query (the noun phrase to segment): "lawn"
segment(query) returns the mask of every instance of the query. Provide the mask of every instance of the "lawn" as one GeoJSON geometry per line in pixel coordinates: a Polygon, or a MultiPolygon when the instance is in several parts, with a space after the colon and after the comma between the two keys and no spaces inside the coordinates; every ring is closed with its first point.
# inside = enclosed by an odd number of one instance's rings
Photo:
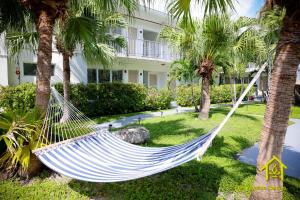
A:
{"type": "MultiPolygon", "coordinates": [[[[241,163],[234,159],[237,153],[259,140],[260,131],[262,126],[262,117],[264,110],[264,105],[249,105],[247,106],[242,106],[238,111],[231,119],[214,141],[212,146],[207,152],[201,161],[192,161],[179,167],[173,169],[153,176],[131,181],[118,183],[100,184],[71,180],[65,177],[61,177],[46,170],[38,177],[25,184],[20,181],[15,179],[4,181],[0,184],[0,199],[88,199],[92,198],[97,199],[101,198],[108,199],[223,199],[227,198],[236,199],[241,199],[249,196],[255,173],[255,167],[241,163]]],[[[194,113],[188,113],[149,119],[141,121],[143,125],[150,130],[151,136],[151,141],[146,145],[151,146],[164,146],[182,143],[205,133],[217,125],[223,118],[230,108],[220,108],[212,110],[209,120],[205,121],[200,121],[194,113]]],[[[300,195],[300,180],[286,177],[284,183],[284,199],[299,199],[300,195]]],[[[293,108],[292,117],[299,117],[299,108],[293,108]]]]}

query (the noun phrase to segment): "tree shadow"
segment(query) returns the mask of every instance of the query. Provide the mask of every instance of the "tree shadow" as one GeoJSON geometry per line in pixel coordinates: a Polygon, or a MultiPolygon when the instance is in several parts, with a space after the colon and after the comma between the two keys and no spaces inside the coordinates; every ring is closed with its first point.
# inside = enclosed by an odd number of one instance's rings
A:
{"type": "MultiPolygon", "coordinates": [[[[219,114],[223,114],[225,116],[228,114],[229,110],[230,109],[218,108],[213,108],[215,109],[211,109],[211,111],[209,113],[209,118],[211,118],[214,116],[212,115],[219,114]]],[[[258,121],[257,117],[245,114],[235,112],[233,115],[233,116],[237,117],[241,117],[249,119],[254,121],[258,121]]]]}
{"type": "Polygon", "coordinates": [[[224,169],[212,163],[205,163],[194,161],[161,173],[139,179],[124,182],[99,184],[73,180],[69,184],[70,188],[89,198],[96,198],[103,197],[106,199],[176,199],[216,199],[218,195],[219,186],[222,176],[226,173],[224,169]]]}

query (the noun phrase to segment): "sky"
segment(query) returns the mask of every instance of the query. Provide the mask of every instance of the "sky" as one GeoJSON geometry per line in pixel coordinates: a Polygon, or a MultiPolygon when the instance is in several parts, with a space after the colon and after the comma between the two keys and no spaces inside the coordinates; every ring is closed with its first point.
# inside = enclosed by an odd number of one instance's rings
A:
{"type": "MultiPolygon", "coordinates": [[[[232,14],[234,18],[238,18],[239,16],[256,17],[259,12],[260,9],[263,5],[265,0],[237,0],[235,4],[235,10],[237,11],[232,13],[232,14]]],[[[150,7],[154,6],[152,7],[157,10],[164,11],[165,13],[165,5],[164,7],[165,1],[163,0],[155,0],[153,5],[150,7]]],[[[191,11],[192,9],[192,13],[193,17],[200,17],[203,15],[201,10],[201,6],[197,5],[193,5],[191,11]]]]}

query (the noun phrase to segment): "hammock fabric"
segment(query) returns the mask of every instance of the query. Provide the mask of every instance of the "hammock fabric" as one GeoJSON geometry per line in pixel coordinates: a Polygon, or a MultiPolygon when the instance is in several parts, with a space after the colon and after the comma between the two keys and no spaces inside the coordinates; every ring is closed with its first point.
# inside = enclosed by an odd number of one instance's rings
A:
{"type": "Polygon", "coordinates": [[[38,142],[38,148],[34,152],[43,163],[51,169],[59,173],[75,179],[93,182],[115,182],[131,180],[159,173],[183,164],[196,158],[203,156],[215,137],[229,119],[266,66],[266,62],[252,80],[237,102],[230,111],[220,125],[208,133],[184,144],[167,147],[144,147],[130,144],[125,142],[113,135],[106,129],[101,129],[91,120],[84,115],[69,102],[65,102],[60,94],[53,88],[52,91],[43,127],[43,131],[38,142]],[[68,118],[61,123],[67,114],[68,118]]]}
{"type": "Polygon", "coordinates": [[[38,157],[46,166],[59,173],[75,179],[93,182],[112,182],[123,181],[140,178],[161,172],[180,165],[196,158],[199,149],[206,141],[210,137],[210,133],[184,144],[170,147],[155,148],[143,147],[135,145],[122,141],[105,130],[102,130],[97,133],[72,142],[66,145],[56,147],[47,151],[36,153],[38,157]]]}

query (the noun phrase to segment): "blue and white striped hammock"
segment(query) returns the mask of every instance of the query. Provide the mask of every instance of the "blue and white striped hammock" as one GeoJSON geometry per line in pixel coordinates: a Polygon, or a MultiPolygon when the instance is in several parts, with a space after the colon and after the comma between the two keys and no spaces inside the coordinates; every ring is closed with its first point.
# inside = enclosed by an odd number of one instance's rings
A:
{"type": "Polygon", "coordinates": [[[227,115],[220,125],[208,133],[184,144],[167,147],[146,147],[134,145],[121,140],[112,134],[108,130],[97,128],[96,124],[81,113],[70,102],[64,102],[63,97],[53,88],[52,93],[49,103],[48,109],[43,128],[43,132],[40,136],[38,144],[38,148],[34,152],[41,161],[49,168],[59,173],[75,179],[92,182],[117,182],[130,180],[148,176],[159,173],[178,166],[199,157],[203,156],[213,140],[237,108],[240,103],[265,68],[267,64],[266,62],[260,69],[241,96],[237,102],[227,115]],[[67,111],[68,119],[61,123],[62,119],[66,116],[66,109],[67,111]]]}

